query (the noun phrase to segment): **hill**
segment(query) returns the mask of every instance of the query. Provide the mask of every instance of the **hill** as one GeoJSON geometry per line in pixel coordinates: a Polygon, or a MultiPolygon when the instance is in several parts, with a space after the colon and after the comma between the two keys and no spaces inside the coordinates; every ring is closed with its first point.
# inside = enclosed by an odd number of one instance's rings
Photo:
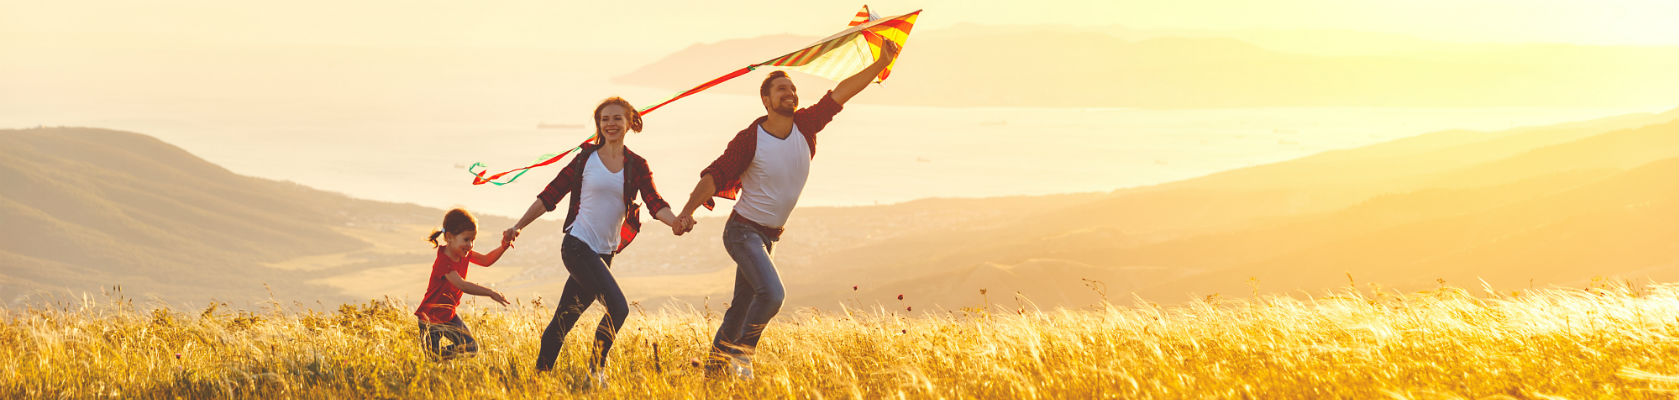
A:
{"type": "MultiPolygon", "coordinates": [[[[1344,285],[1347,278],[1405,289],[1433,287],[1439,279],[1470,286],[1483,280],[1501,287],[1583,284],[1597,278],[1679,280],[1679,200],[1673,179],[1679,168],[1679,110],[1494,132],[1446,131],[1164,184],[1099,193],[976,199],[927,199],[882,206],[801,208],[776,255],[793,307],[833,307],[842,302],[893,304],[900,293],[918,310],[962,307],[1023,294],[1042,307],[1075,307],[1138,295],[1153,301],[1174,302],[1208,294],[1297,293],[1344,285]]],[[[0,131],[11,145],[0,150],[0,212],[9,227],[0,239],[0,282],[14,303],[64,298],[120,284],[130,296],[181,302],[269,299],[330,304],[350,298],[419,296],[431,254],[420,241],[442,210],[353,199],[292,184],[239,176],[144,135],[82,127],[0,131]]],[[[722,220],[707,217],[690,236],[673,237],[654,221],[613,267],[630,299],[651,306],[665,303],[716,304],[726,299],[735,272],[719,241],[722,220]]],[[[532,226],[503,261],[472,276],[520,299],[555,298],[567,277],[559,258],[560,215],[532,226]]],[[[497,229],[510,221],[486,216],[481,224],[497,229]]]]}
{"type": "Polygon", "coordinates": [[[240,176],[154,138],[134,133],[92,128],[42,128],[0,131],[0,205],[0,220],[7,221],[0,233],[0,257],[4,257],[3,291],[13,303],[30,296],[57,298],[119,287],[131,297],[195,303],[209,300],[252,301],[267,299],[271,292],[284,299],[316,299],[334,303],[347,299],[332,289],[307,282],[310,273],[264,265],[295,258],[369,248],[372,244],[345,232],[432,219],[441,214],[421,207],[359,200],[290,183],[240,176]]]}
{"type": "Polygon", "coordinates": [[[1037,294],[1033,298],[1061,298],[1073,293],[1086,302],[1096,298],[1086,279],[1101,281],[1108,295],[1138,294],[1155,301],[1178,301],[1192,293],[1233,295],[1309,291],[1345,284],[1348,273],[1363,281],[1414,289],[1433,285],[1436,279],[1475,285],[1480,278],[1504,287],[1554,284],[1579,285],[1598,277],[1679,281],[1679,199],[1679,163],[1679,111],[1655,115],[1636,115],[1555,126],[1486,133],[1438,133],[1150,187],[1124,190],[1083,204],[1035,214],[991,230],[942,229],[915,234],[928,239],[900,246],[872,246],[838,254],[816,267],[809,284],[863,276],[887,283],[879,292],[852,293],[847,285],[831,289],[811,302],[832,302],[855,297],[883,299],[905,291],[921,291],[928,302],[973,301],[980,287],[955,284],[982,275],[992,291],[1037,294]]]}

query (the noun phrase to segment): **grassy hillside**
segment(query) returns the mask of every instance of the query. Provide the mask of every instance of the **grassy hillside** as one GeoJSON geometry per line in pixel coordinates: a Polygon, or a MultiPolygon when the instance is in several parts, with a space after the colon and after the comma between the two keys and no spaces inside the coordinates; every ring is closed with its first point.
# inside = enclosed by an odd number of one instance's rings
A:
{"type": "Polygon", "coordinates": [[[1310,299],[1271,296],[1241,301],[1210,299],[1172,307],[1143,304],[1045,312],[1000,295],[962,310],[906,318],[901,311],[880,309],[822,313],[788,311],[765,333],[752,381],[709,380],[687,362],[705,351],[719,310],[635,311],[608,360],[609,389],[594,389],[584,382],[589,329],[574,330],[553,373],[533,372],[539,333],[551,310],[535,303],[506,308],[469,304],[463,315],[484,349],[476,356],[439,363],[425,360],[408,304],[374,301],[325,313],[278,310],[180,309],[139,310],[121,300],[50,309],[0,311],[0,396],[11,398],[71,397],[174,398],[447,398],[470,397],[521,398],[585,397],[626,398],[1335,398],[1499,398],[1644,399],[1669,398],[1679,391],[1679,342],[1679,286],[1607,284],[1585,289],[1548,289],[1493,293],[1444,287],[1413,293],[1345,288],[1310,299]]]}
{"type": "Polygon", "coordinates": [[[296,299],[344,300],[336,291],[307,283],[304,275],[263,265],[299,257],[363,249],[371,244],[342,232],[339,228],[425,221],[442,214],[419,207],[358,200],[293,184],[237,175],[157,139],[134,133],[88,128],[42,128],[22,130],[0,130],[0,181],[0,215],[9,229],[0,230],[0,245],[9,296],[35,295],[52,298],[121,286],[131,295],[197,303],[214,299],[247,301],[267,298],[270,289],[296,299]]]}
{"type": "MultiPolygon", "coordinates": [[[[1679,236],[1661,233],[1679,231],[1679,219],[1667,218],[1679,205],[1679,167],[1671,157],[1679,157],[1679,120],[1661,124],[1610,132],[1447,173],[1431,175],[1426,189],[1382,195],[1330,215],[1296,218],[1241,231],[1196,237],[1133,250],[1116,250],[1101,256],[1111,263],[1121,260],[1146,263],[1192,262],[1209,270],[1150,291],[1160,296],[1182,289],[1205,293],[1238,291],[1252,275],[1272,277],[1265,290],[1294,290],[1335,284],[1335,272],[1350,273],[1391,284],[1424,284],[1442,278],[1460,282],[1483,278],[1506,286],[1533,282],[1578,284],[1594,276],[1624,273],[1643,274],[1663,265],[1679,268],[1679,236]],[[1590,236],[1594,240],[1552,241],[1550,250],[1525,248],[1521,240],[1545,240],[1533,236],[1590,236]],[[1494,259],[1465,260],[1462,252],[1478,253],[1494,259]],[[1562,221],[1593,221],[1591,227],[1562,221]],[[1558,257],[1558,251],[1577,255],[1558,257]]],[[[1671,273],[1656,276],[1679,278],[1671,273]]]]}
{"type": "Polygon", "coordinates": [[[1679,156],[1679,112],[1639,115],[1511,131],[1438,133],[1150,187],[1122,190],[1087,202],[1020,215],[991,229],[969,229],[959,226],[926,226],[889,241],[859,244],[827,255],[784,279],[804,285],[788,292],[804,304],[832,304],[849,296],[886,300],[908,288],[935,288],[929,302],[970,301],[980,288],[1004,292],[1021,291],[1041,299],[1080,298],[1064,305],[1088,304],[1087,280],[1101,281],[1116,295],[1138,294],[1157,301],[1180,301],[1190,293],[1247,294],[1251,278],[1259,277],[1264,293],[1318,290],[1337,284],[1348,273],[1414,288],[1442,278],[1461,283],[1483,278],[1506,285],[1580,284],[1598,275],[1679,280],[1677,236],[1659,234],[1679,228],[1679,219],[1664,217],[1677,202],[1670,199],[1679,169],[1661,161],[1679,156]],[[1574,229],[1588,229],[1592,240],[1560,241],[1574,229]],[[852,293],[853,284],[863,285],[862,293],[852,293]]]}

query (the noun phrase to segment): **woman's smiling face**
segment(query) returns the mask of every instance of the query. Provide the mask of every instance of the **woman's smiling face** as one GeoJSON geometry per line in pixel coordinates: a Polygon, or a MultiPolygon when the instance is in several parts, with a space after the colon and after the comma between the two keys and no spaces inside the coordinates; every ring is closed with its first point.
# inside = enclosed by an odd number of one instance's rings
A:
{"type": "Polygon", "coordinates": [[[625,133],[629,128],[630,120],[630,110],[618,104],[608,104],[600,109],[600,112],[596,115],[597,131],[605,141],[612,142],[622,141],[625,133]]]}

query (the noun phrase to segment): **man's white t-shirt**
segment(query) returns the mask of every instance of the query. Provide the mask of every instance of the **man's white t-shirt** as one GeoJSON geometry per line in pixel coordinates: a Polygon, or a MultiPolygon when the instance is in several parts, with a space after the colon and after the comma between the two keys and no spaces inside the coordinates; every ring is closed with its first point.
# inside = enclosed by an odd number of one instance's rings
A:
{"type": "Polygon", "coordinates": [[[763,129],[761,125],[757,127],[756,151],[750,165],[741,175],[741,194],[733,209],[737,213],[750,220],[769,227],[781,227],[785,225],[799,198],[808,178],[811,164],[811,148],[794,123],[789,134],[785,139],[775,137],[763,129]]]}

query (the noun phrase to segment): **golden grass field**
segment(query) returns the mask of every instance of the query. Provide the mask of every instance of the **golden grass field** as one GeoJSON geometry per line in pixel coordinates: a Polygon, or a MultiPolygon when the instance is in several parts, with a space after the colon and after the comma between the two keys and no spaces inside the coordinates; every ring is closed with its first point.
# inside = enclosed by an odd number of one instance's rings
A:
{"type": "Polygon", "coordinates": [[[1353,288],[1312,298],[1268,296],[1250,300],[1209,299],[1172,307],[1104,305],[1082,310],[1039,311],[991,293],[991,305],[953,311],[856,310],[783,310],[762,341],[754,381],[709,380],[687,361],[703,354],[721,310],[634,311],[611,356],[609,389],[592,391],[586,384],[584,362],[597,313],[588,314],[570,336],[555,373],[533,374],[532,362],[552,306],[528,300],[506,309],[477,301],[462,311],[483,349],[477,356],[438,363],[422,356],[411,306],[387,301],[342,306],[335,312],[298,311],[277,305],[258,312],[213,306],[196,310],[143,309],[126,300],[90,301],[54,309],[5,310],[0,328],[0,398],[537,398],[570,397],[645,398],[1188,398],[1675,398],[1679,391],[1679,284],[1634,285],[1616,282],[1583,289],[1542,289],[1498,293],[1449,287],[1415,293],[1353,288]]]}

